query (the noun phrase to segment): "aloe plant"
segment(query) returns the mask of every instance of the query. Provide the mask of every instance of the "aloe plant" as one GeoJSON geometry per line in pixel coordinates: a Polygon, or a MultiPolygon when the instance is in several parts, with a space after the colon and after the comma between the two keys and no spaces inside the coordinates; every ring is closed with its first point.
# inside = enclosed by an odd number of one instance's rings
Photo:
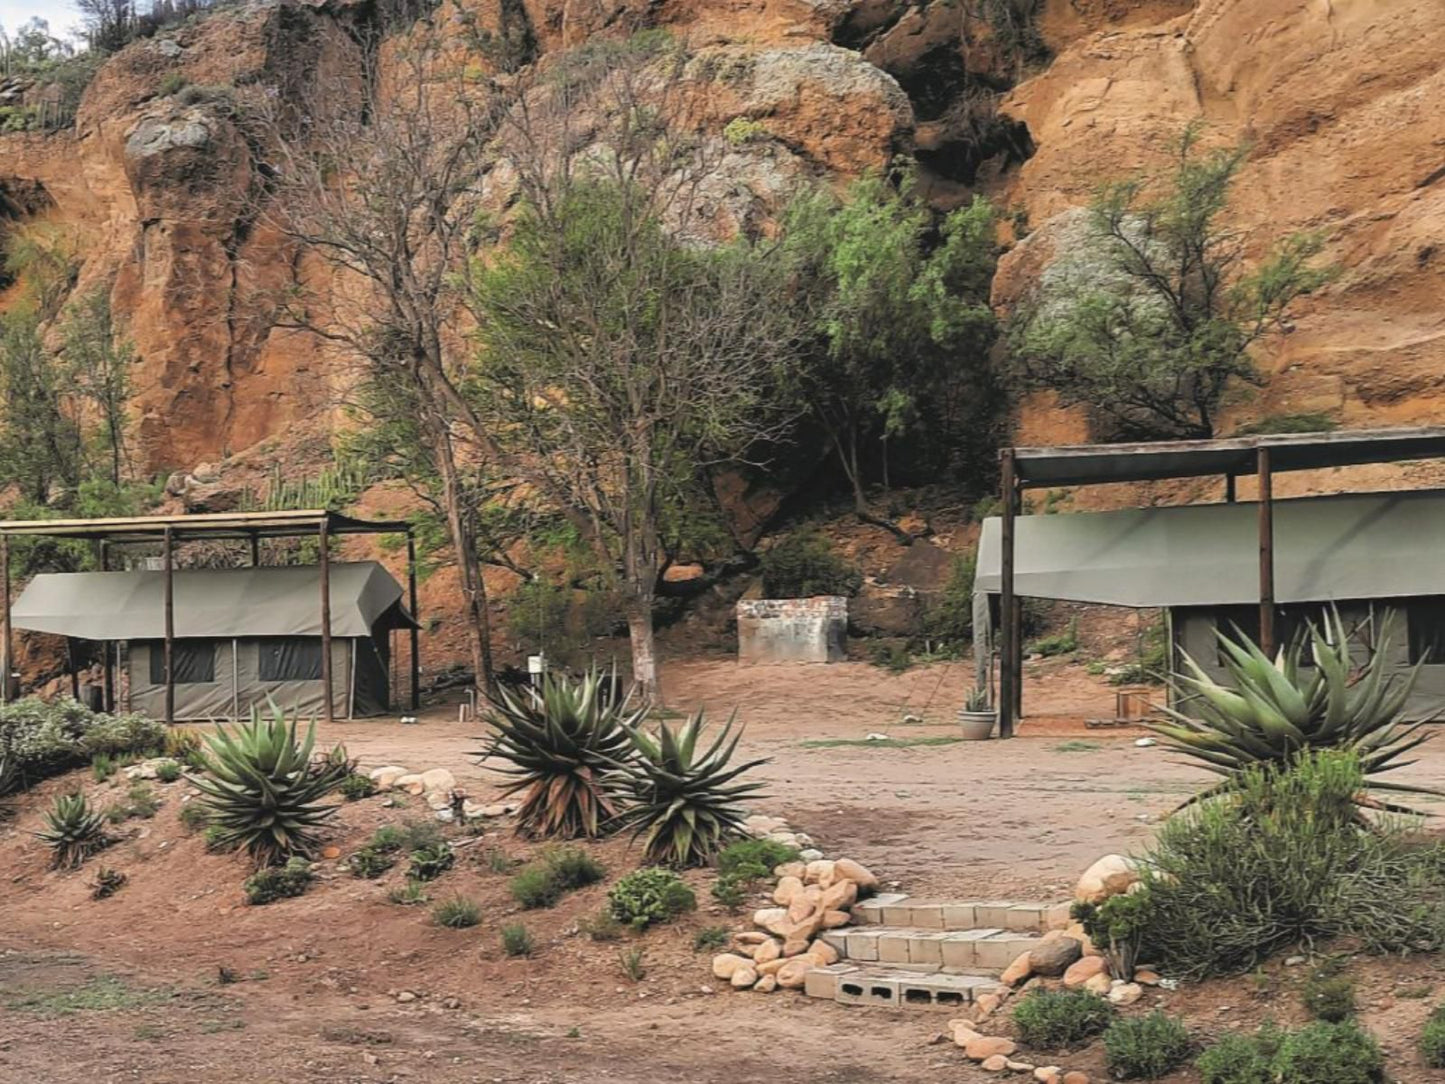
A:
{"type": "Polygon", "coordinates": [[[634,827],[634,838],[646,834],[645,857],[649,863],[682,867],[710,864],[724,844],[742,834],[742,823],[747,814],[742,804],[757,797],[764,784],[738,781],[740,775],[767,761],[761,758],[735,765],[731,762],[742,731],[733,732],[736,715],[731,716],[709,746],[699,752],[699,743],[705,727],[703,710],[699,709],[678,731],[661,722],[654,737],[635,725],[628,728],[637,756],[625,765],[634,804],[620,817],[623,823],[634,827]]]}
{"type": "Polygon", "coordinates": [[[496,732],[481,754],[510,763],[501,771],[515,778],[505,789],[506,794],[525,793],[517,815],[517,831],[522,835],[546,838],[594,838],[602,834],[620,811],[621,786],[620,765],[631,756],[628,728],[646,716],[646,705],[635,704],[630,694],[621,704],[604,700],[603,689],[615,687],[615,670],[610,677],[594,668],[577,681],[562,675],[545,675],[540,691],[500,688],[489,696],[489,721],[496,732]]]}
{"type": "MultiPolygon", "coordinates": [[[[1352,666],[1347,630],[1337,611],[1330,613],[1319,627],[1311,624],[1293,637],[1273,661],[1249,639],[1218,633],[1228,680],[1216,683],[1187,653],[1182,656],[1188,673],[1171,678],[1177,704],[1191,709],[1163,708],[1169,720],[1143,723],[1162,737],[1164,745],[1203,763],[1207,769],[1225,777],[1223,782],[1190,800],[1199,801],[1231,787],[1241,772],[1254,765],[1285,767],[1302,752],[1323,749],[1351,750],[1357,754],[1369,788],[1404,793],[1440,793],[1426,788],[1368,778],[1407,765],[1399,759],[1428,739],[1421,723],[1407,724],[1399,719],[1419,674],[1418,666],[1402,675],[1392,672],[1389,630],[1394,622],[1386,613],[1374,651],[1357,673],[1352,666]]],[[[1388,803],[1374,803],[1395,811],[1411,811],[1388,803]]]]}
{"type": "Polygon", "coordinates": [[[105,831],[105,817],[91,807],[84,795],[78,793],[58,796],[53,807],[46,813],[46,827],[35,834],[52,849],[52,867],[74,869],[79,867],[88,856],[104,848],[110,842],[105,831]]]}
{"type": "Polygon", "coordinates": [[[966,693],[964,703],[964,710],[971,713],[980,713],[989,711],[989,694],[987,688],[973,687],[966,693]]]}
{"type": "Polygon", "coordinates": [[[252,707],[250,720],[231,732],[219,724],[214,735],[208,736],[210,775],[190,778],[203,795],[218,850],[244,847],[258,865],[275,865],[295,855],[308,856],[316,849],[318,828],[335,813],[335,807],[322,804],[322,799],[337,789],[350,770],[344,754],[330,756],[318,764],[310,764],[315,738],[315,722],[310,723],[303,742],[297,743],[297,720],[287,721],[284,712],[272,702],[269,716],[252,707]]]}

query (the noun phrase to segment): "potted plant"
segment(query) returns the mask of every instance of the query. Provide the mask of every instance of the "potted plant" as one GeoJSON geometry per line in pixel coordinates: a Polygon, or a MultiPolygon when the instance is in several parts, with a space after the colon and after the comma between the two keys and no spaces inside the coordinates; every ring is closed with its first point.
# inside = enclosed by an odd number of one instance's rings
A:
{"type": "Polygon", "coordinates": [[[991,738],[996,720],[996,712],[989,705],[989,697],[987,689],[976,687],[967,692],[964,706],[957,712],[963,740],[986,740],[991,738]]]}

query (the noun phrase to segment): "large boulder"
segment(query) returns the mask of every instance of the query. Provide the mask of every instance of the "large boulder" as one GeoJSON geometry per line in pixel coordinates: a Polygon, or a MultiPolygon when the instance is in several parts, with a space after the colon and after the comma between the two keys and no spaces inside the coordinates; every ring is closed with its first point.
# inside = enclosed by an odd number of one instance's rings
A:
{"type": "Polygon", "coordinates": [[[1099,859],[1084,872],[1076,887],[1075,898],[1080,903],[1097,904],[1112,896],[1122,894],[1141,879],[1135,861],[1123,855],[1111,854],[1099,859]]]}

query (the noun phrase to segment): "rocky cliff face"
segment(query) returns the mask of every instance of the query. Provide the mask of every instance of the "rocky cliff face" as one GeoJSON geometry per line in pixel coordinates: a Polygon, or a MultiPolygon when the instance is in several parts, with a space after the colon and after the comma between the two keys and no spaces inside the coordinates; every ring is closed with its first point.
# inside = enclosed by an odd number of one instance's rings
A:
{"type": "MultiPolygon", "coordinates": [[[[1444,23],[1437,0],[1197,0],[1045,0],[1033,21],[1000,18],[1028,4],[866,0],[677,0],[597,6],[559,0],[465,0],[479,21],[522,18],[543,54],[574,45],[632,15],[670,28],[691,44],[701,124],[720,133],[736,117],[761,124],[764,137],[737,146],[714,194],[721,218],[740,225],[803,174],[845,179],[901,153],[916,153],[937,200],[948,205],[979,187],[1027,218],[1031,233],[1005,256],[995,293],[1002,308],[1023,292],[1052,257],[1052,240],[1100,178],[1158,162],[1164,144],[1192,117],[1206,118],[1215,140],[1248,139],[1255,148],[1238,186],[1234,221],[1256,248],[1292,229],[1322,230],[1343,276],[1304,308],[1293,330],[1260,352],[1271,383],[1244,413],[1327,411],[1348,424],[1430,421],[1445,395],[1445,253],[1444,23]]],[[[253,213],[258,158],[242,122],[227,109],[230,89],[260,84],[281,93],[323,71],[344,74],[352,53],[346,30],[369,8],[334,0],[322,4],[268,3],[227,11],[130,47],[106,64],[87,93],[73,133],[0,136],[0,216],[60,218],[81,231],[88,253],[79,284],[108,283],[142,359],[136,405],[145,460],[154,468],[187,467],[322,429],[349,379],[345,361],[299,335],[275,329],[266,287],[286,280],[296,260],[253,213]]],[[[1081,437],[1081,423],[1040,401],[1025,405],[1019,427],[1024,440],[1081,437]]]]}

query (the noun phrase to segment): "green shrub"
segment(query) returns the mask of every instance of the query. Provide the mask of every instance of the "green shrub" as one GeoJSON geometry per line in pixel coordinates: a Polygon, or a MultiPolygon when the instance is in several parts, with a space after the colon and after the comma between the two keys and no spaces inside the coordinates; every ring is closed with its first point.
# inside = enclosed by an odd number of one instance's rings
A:
{"type": "Polygon", "coordinates": [[[643,929],[651,925],[668,921],[677,915],[695,909],[696,903],[695,894],[673,871],[658,867],[649,867],[637,870],[622,877],[609,892],[609,908],[615,919],[636,929],[643,929]]]}
{"type": "Polygon", "coordinates": [[[1422,1058],[1427,1065],[1433,1068],[1445,1068],[1445,1005],[1440,1005],[1433,1010],[1422,1031],[1419,1043],[1419,1047],[1422,1058]]]}
{"type": "Polygon", "coordinates": [[[578,931],[593,942],[611,942],[621,939],[625,929],[610,910],[604,910],[590,916],[586,916],[578,921],[578,931]]]}
{"type": "MultiPolygon", "coordinates": [[[[383,853],[391,853],[404,849],[408,841],[406,832],[400,827],[393,825],[383,825],[375,830],[368,846],[383,853]]],[[[416,845],[424,846],[426,841],[416,845]]]]}
{"type": "Polygon", "coordinates": [[[92,809],[83,794],[59,795],[46,815],[46,827],[35,834],[52,850],[51,862],[52,868],[77,868],[92,854],[104,848],[110,842],[105,832],[105,819],[92,809]]]}
{"type": "Polygon", "coordinates": [[[720,850],[717,856],[717,868],[720,875],[732,875],[751,880],[758,880],[770,877],[778,866],[799,860],[800,854],[798,849],[771,839],[762,838],[742,840],[730,844],[720,850]]]}
{"type": "Polygon", "coordinates": [[[182,804],[178,816],[183,827],[188,831],[194,832],[207,826],[209,822],[209,814],[203,803],[193,802],[182,804]]]}
{"type": "Polygon", "coordinates": [[[914,662],[913,653],[905,641],[878,641],[870,646],[868,660],[871,664],[887,670],[894,674],[901,674],[911,668],[914,662]]]}
{"type": "Polygon", "coordinates": [[[68,698],[49,703],[32,696],[0,706],[0,747],[4,749],[21,786],[27,786],[42,779],[89,763],[99,754],[114,760],[164,746],[166,725],[142,715],[110,715],[91,712],[79,702],[68,698]]]}
{"type": "Polygon", "coordinates": [[[505,954],[509,957],[530,957],[535,952],[535,944],[525,925],[520,923],[503,925],[500,931],[501,942],[505,954]]]}
{"type": "Polygon", "coordinates": [[[492,847],[487,850],[485,858],[488,869],[495,874],[504,874],[512,871],[518,863],[499,847],[492,847]]]}
{"type": "Polygon", "coordinates": [[[1302,990],[1302,1002],[1307,1012],[1315,1019],[1337,1023],[1352,1017],[1356,1013],[1355,984],[1349,976],[1334,973],[1330,968],[1322,967],[1314,970],[1306,980],[1302,990]]]}
{"type": "Polygon", "coordinates": [[[179,72],[172,71],[166,73],[157,85],[157,95],[163,97],[167,97],[175,94],[187,86],[188,80],[179,72]]]}
{"type": "Polygon", "coordinates": [[[1145,1016],[1119,1019],[1109,1026],[1103,1037],[1106,1064],[1112,1076],[1118,1080],[1156,1079],[1185,1063],[1190,1057],[1192,1045],[1188,1030],[1177,1020],[1157,1010],[1145,1016]]]}
{"type": "Polygon", "coordinates": [[[401,905],[413,905],[426,903],[428,898],[422,883],[414,880],[409,879],[388,891],[388,899],[393,903],[401,905]]]}
{"type": "Polygon", "coordinates": [[[173,783],[180,779],[182,772],[182,765],[174,760],[165,760],[158,764],[155,770],[157,780],[163,783],[173,783]]]}
{"type": "Polygon", "coordinates": [[[93,778],[98,782],[103,782],[111,778],[119,768],[111,756],[104,753],[97,753],[92,757],[91,764],[93,778]]]}
{"type": "Polygon", "coordinates": [[[855,596],[861,587],[863,578],[860,571],[837,555],[827,537],[815,530],[800,530],[783,537],[762,555],[760,564],[764,597],[777,599],[810,597],[822,595],[855,596]]]}
{"type": "Polygon", "coordinates": [[[355,801],[367,798],[376,793],[376,785],[367,775],[357,772],[353,772],[341,780],[338,790],[347,801],[355,801]]]}
{"type": "Polygon", "coordinates": [[[263,905],[282,898],[298,897],[305,893],[312,880],[311,863],[298,856],[293,856],[284,866],[262,868],[246,879],[243,886],[249,903],[253,905],[263,905]]]}
{"type": "Polygon", "coordinates": [[[523,908],[534,909],[552,907],[561,897],[563,890],[550,869],[541,864],[534,864],[518,873],[510,882],[509,889],[513,897],[523,908]]]}
{"type": "Polygon", "coordinates": [[[204,844],[207,851],[213,853],[226,853],[238,849],[239,845],[223,827],[213,824],[209,824],[209,813],[207,813],[207,826],[203,835],[204,844]]]}
{"type": "Polygon", "coordinates": [[[102,867],[97,873],[95,881],[91,883],[91,897],[95,900],[100,900],[108,898],[117,892],[127,883],[128,877],[123,873],[108,867],[102,867]]]}
{"type": "Polygon", "coordinates": [[[694,938],[693,945],[695,951],[702,952],[715,952],[721,950],[729,944],[731,939],[731,931],[729,927],[720,925],[707,927],[697,932],[694,938]]]}
{"type": "Polygon", "coordinates": [[[1078,648],[1078,618],[1073,616],[1064,632],[1039,639],[1029,646],[1026,650],[1028,654],[1035,654],[1045,657],[1053,657],[1075,652],[1078,648]]]}
{"type": "Polygon", "coordinates": [[[1019,1001],[1014,1010],[1013,1017],[1021,1041],[1027,1046],[1045,1050],[1058,1050],[1081,1046],[1108,1028],[1115,1015],[1113,1006],[1103,998],[1085,990],[1054,990],[1040,989],[1032,992],[1019,1001]]]}
{"type": "Polygon", "coordinates": [[[1153,914],[1153,903],[1146,886],[1146,890],[1114,895],[1099,904],[1077,903],[1071,908],[1071,916],[1080,922],[1091,941],[1109,959],[1111,972],[1117,975],[1132,975],[1136,965],[1140,946],[1148,932],[1153,914]]]}
{"type": "Polygon", "coordinates": [[[550,871],[562,891],[572,891],[601,881],[606,878],[607,868],[587,851],[579,847],[571,846],[546,849],[539,859],[550,871]]]}
{"type": "Polygon", "coordinates": [[[741,910],[747,900],[749,882],[739,880],[736,876],[717,876],[712,886],[710,892],[714,900],[729,911],[734,912],[741,910]]]}
{"type": "Polygon", "coordinates": [[[138,781],[129,788],[125,798],[111,806],[106,815],[112,823],[119,823],[130,818],[151,819],[162,805],[162,801],[148,784],[138,781]]]}
{"type": "Polygon", "coordinates": [[[1375,1084],[1383,1079],[1383,1056],[1375,1039],[1353,1022],[1333,1023],[1321,1021],[1306,1026],[1284,1037],[1274,1058],[1273,1067],[1277,1084],[1375,1084]]]}
{"type": "Polygon", "coordinates": [[[921,631],[928,642],[956,645],[966,644],[972,639],[973,599],[976,568],[974,554],[956,555],[951,562],[949,576],[942,589],[925,604],[921,631]]]}
{"type": "Polygon", "coordinates": [[[1149,912],[1140,917],[1143,954],[1172,973],[1191,977],[1245,971],[1292,944],[1352,936],[1373,952],[1429,950],[1445,943],[1445,919],[1436,900],[1445,866],[1439,844],[1422,844],[1408,822],[1386,819],[1372,825],[1362,823],[1353,801],[1364,778],[1352,754],[1324,751],[1303,756],[1285,771],[1253,767],[1240,774],[1236,790],[1165,821],[1142,867],[1149,912]]]}
{"type": "Polygon", "coordinates": [[[349,856],[347,862],[354,876],[365,879],[375,879],[394,866],[396,861],[395,852],[377,849],[374,845],[367,844],[349,856]]]}
{"type": "Polygon", "coordinates": [[[619,951],[619,962],[624,974],[633,982],[639,982],[645,977],[646,972],[644,951],[639,945],[619,951]]]}
{"type": "Polygon", "coordinates": [[[407,876],[415,881],[428,882],[439,877],[454,865],[455,856],[449,844],[443,841],[425,846],[412,851],[407,876]]]}
{"type": "Polygon", "coordinates": [[[1264,1048],[1257,1038],[1241,1035],[1228,1035],[1204,1051],[1195,1062],[1203,1084],[1272,1084],[1272,1051],[1264,1048]]]}
{"type": "Polygon", "coordinates": [[[765,139],[769,134],[766,125],[760,121],[742,116],[738,116],[729,121],[723,129],[723,136],[731,146],[741,146],[758,140],[765,139]]]}
{"type": "Polygon", "coordinates": [[[470,928],[480,923],[481,914],[479,906],[468,898],[458,896],[438,904],[433,910],[433,918],[437,925],[452,929],[470,928]]]}

